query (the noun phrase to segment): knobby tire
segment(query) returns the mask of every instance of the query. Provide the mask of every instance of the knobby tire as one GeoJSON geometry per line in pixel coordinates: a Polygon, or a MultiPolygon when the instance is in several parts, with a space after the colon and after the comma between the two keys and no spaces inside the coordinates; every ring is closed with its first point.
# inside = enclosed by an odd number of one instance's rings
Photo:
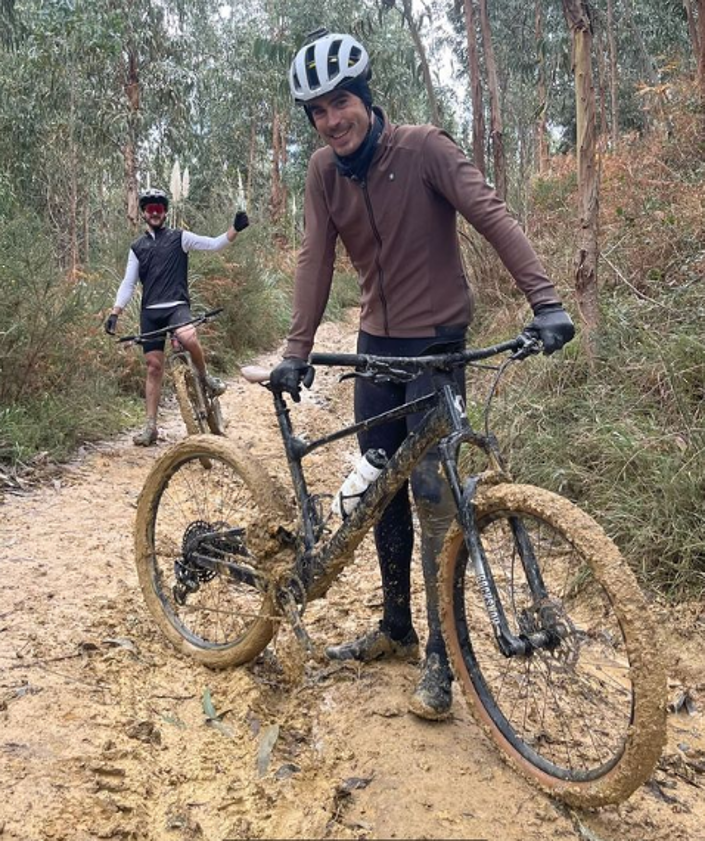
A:
{"type": "Polygon", "coordinates": [[[240,454],[236,444],[228,439],[209,435],[189,436],[172,447],[156,461],[146,480],[138,501],[135,531],[135,557],[140,586],[147,606],[162,631],[176,648],[207,666],[219,668],[234,666],[250,661],[266,647],[273,635],[277,612],[270,593],[242,581],[234,581],[224,572],[198,571],[193,574],[198,584],[196,591],[188,594],[183,605],[177,599],[178,582],[177,569],[183,570],[189,541],[203,533],[239,529],[242,537],[237,553],[223,557],[257,570],[279,562],[291,564],[294,558],[280,559],[280,545],[272,538],[277,527],[290,521],[285,495],[250,455],[240,454]]]}
{"type": "Polygon", "coordinates": [[[186,428],[188,435],[197,435],[209,431],[206,419],[199,417],[198,400],[195,392],[196,386],[194,379],[194,374],[189,364],[181,360],[173,367],[173,376],[175,389],[180,412],[186,428]]]}
{"type": "Polygon", "coordinates": [[[535,784],[571,805],[590,808],[622,802],[651,776],[665,741],[666,680],[655,629],[636,579],[614,544],[595,521],[564,498],[536,487],[506,484],[479,489],[476,514],[481,539],[514,635],[532,622],[531,599],[512,535],[518,518],[530,535],[549,593],[555,600],[545,608],[560,616],[565,636],[557,651],[539,651],[528,657],[504,658],[497,648],[460,526],[456,522],[449,531],[439,563],[443,631],[456,679],[473,713],[504,756],[535,784]]]}
{"type": "Polygon", "coordinates": [[[207,417],[207,423],[211,433],[222,436],[226,435],[225,428],[225,423],[219,398],[214,396],[210,399],[207,417]]]}

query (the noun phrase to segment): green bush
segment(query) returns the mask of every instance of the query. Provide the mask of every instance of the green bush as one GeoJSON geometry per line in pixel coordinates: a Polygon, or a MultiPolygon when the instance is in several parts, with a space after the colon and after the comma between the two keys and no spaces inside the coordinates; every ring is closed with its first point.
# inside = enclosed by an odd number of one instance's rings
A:
{"type": "Polygon", "coordinates": [[[705,348],[699,339],[700,314],[696,291],[691,306],[669,321],[664,302],[647,310],[634,299],[614,299],[602,309],[603,326],[598,341],[598,357],[592,369],[579,352],[579,339],[567,347],[560,359],[529,360],[506,381],[494,405],[493,422],[515,478],[544,486],[569,497],[592,514],[613,537],[643,579],[672,596],[699,594],[705,590],[705,408],[705,348]]]}

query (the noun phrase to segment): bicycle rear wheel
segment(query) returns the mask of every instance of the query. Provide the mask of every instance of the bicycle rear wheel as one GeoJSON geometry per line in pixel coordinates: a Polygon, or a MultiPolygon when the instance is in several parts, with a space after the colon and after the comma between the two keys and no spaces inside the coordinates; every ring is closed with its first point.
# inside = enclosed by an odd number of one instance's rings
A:
{"type": "Polygon", "coordinates": [[[173,376],[175,389],[180,412],[186,428],[188,435],[195,435],[209,431],[205,412],[201,411],[198,390],[193,370],[185,360],[181,359],[173,363],[173,376]]]}
{"type": "Polygon", "coordinates": [[[140,586],[148,607],[162,631],[178,649],[210,667],[226,667],[248,662],[265,648],[273,634],[276,610],[267,588],[269,570],[275,559],[281,564],[280,546],[273,536],[277,526],[290,521],[284,495],[250,456],[241,458],[232,442],[212,435],[191,436],[170,449],[154,464],[138,500],[135,534],[136,564],[140,586]],[[228,567],[199,563],[205,557],[207,561],[237,564],[235,574],[228,567]]]}
{"type": "Polygon", "coordinates": [[[498,747],[524,774],[552,794],[575,806],[592,807],[622,802],[651,775],[665,740],[665,672],[658,655],[658,643],[646,604],[633,575],[618,550],[597,523],[565,499],[536,487],[506,484],[480,490],[477,501],[477,519],[481,540],[513,635],[529,634],[548,626],[558,629],[559,646],[524,656],[504,657],[496,644],[478,580],[458,524],[453,526],[446,540],[440,566],[444,636],[459,685],[474,714],[498,747]],[[517,522],[530,543],[549,596],[537,605],[529,590],[517,542],[517,522]]]}

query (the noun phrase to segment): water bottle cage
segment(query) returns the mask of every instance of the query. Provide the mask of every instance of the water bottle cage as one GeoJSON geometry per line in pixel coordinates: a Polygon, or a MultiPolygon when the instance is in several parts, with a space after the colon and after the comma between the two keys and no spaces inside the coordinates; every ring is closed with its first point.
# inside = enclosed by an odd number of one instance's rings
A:
{"type": "Polygon", "coordinates": [[[351,515],[354,509],[362,498],[367,489],[361,491],[363,492],[352,494],[345,494],[341,491],[336,495],[342,518],[345,519],[351,515]],[[346,509],[345,502],[351,500],[357,500],[354,506],[346,509]]]}

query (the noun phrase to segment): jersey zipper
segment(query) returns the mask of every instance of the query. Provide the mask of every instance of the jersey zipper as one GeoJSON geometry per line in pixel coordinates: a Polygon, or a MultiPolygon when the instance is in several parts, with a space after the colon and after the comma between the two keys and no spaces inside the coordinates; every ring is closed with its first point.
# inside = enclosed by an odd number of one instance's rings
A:
{"type": "Polygon", "coordinates": [[[384,290],[384,272],[380,260],[380,256],[382,245],[382,239],[377,227],[375,220],[366,180],[361,180],[360,183],[365,201],[372,230],[378,245],[377,254],[375,258],[378,273],[379,295],[383,313],[384,331],[386,336],[390,335],[388,319],[387,303],[384,290]]]}

